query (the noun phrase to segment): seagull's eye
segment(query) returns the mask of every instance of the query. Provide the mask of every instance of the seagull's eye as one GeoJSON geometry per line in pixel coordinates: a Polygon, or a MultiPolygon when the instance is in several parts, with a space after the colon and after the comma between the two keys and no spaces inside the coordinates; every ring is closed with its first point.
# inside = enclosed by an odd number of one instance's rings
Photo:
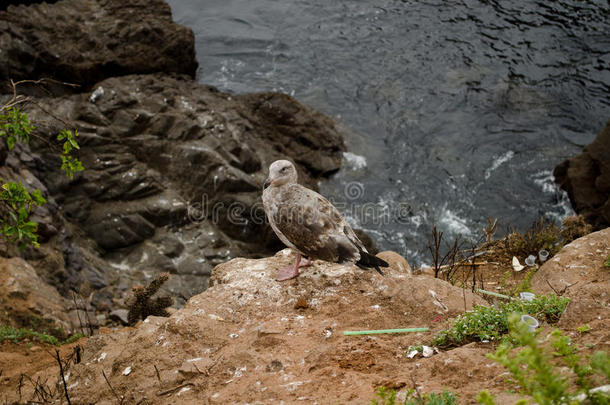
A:
{"type": "Polygon", "coordinates": [[[287,173],[289,168],[287,167],[285,167],[281,169],[280,172],[280,173],[285,174],[287,173]]]}

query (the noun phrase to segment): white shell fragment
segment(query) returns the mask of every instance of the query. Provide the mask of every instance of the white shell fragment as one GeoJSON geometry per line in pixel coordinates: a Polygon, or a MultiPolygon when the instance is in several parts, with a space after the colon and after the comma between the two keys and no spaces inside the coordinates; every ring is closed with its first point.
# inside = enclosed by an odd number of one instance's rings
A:
{"type": "Polygon", "coordinates": [[[516,256],[513,256],[512,263],[513,269],[518,272],[523,270],[524,268],[524,267],[519,261],[516,256]]]}

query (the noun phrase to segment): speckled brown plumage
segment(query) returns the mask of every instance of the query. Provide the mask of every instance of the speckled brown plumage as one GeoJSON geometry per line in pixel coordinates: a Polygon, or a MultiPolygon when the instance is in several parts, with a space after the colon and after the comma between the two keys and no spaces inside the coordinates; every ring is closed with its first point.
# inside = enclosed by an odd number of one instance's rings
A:
{"type": "Polygon", "coordinates": [[[280,239],[289,247],[311,259],[319,259],[331,262],[343,262],[350,261],[366,268],[374,267],[381,273],[378,266],[387,267],[387,263],[380,259],[369,254],[364,246],[336,208],[325,198],[319,194],[298,184],[296,180],[296,171],[292,163],[284,160],[274,162],[270,168],[270,174],[263,192],[263,201],[266,214],[273,229],[280,239]]]}

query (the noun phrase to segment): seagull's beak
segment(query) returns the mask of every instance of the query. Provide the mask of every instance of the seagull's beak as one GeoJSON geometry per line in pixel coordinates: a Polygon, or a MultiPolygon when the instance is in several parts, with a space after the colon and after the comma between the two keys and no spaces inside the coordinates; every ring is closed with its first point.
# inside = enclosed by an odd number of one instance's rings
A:
{"type": "Polygon", "coordinates": [[[267,178],[264,183],[263,189],[264,187],[264,189],[268,188],[271,185],[272,181],[268,178],[267,178]]]}

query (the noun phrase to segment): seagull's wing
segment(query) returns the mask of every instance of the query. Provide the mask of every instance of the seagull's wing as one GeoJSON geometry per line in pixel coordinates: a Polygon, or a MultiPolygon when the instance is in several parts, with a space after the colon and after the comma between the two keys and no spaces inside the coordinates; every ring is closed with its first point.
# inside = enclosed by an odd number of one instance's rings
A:
{"type": "Polygon", "coordinates": [[[276,203],[279,208],[273,214],[273,221],[278,230],[300,251],[305,255],[314,259],[320,259],[333,262],[351,261],[355,262],[359,260],[361,251],[366,251],[353,231],[335,207],[325,198],[319,194],[298,184],[291,184],[282,193],[278,194],[276,203]]]}

